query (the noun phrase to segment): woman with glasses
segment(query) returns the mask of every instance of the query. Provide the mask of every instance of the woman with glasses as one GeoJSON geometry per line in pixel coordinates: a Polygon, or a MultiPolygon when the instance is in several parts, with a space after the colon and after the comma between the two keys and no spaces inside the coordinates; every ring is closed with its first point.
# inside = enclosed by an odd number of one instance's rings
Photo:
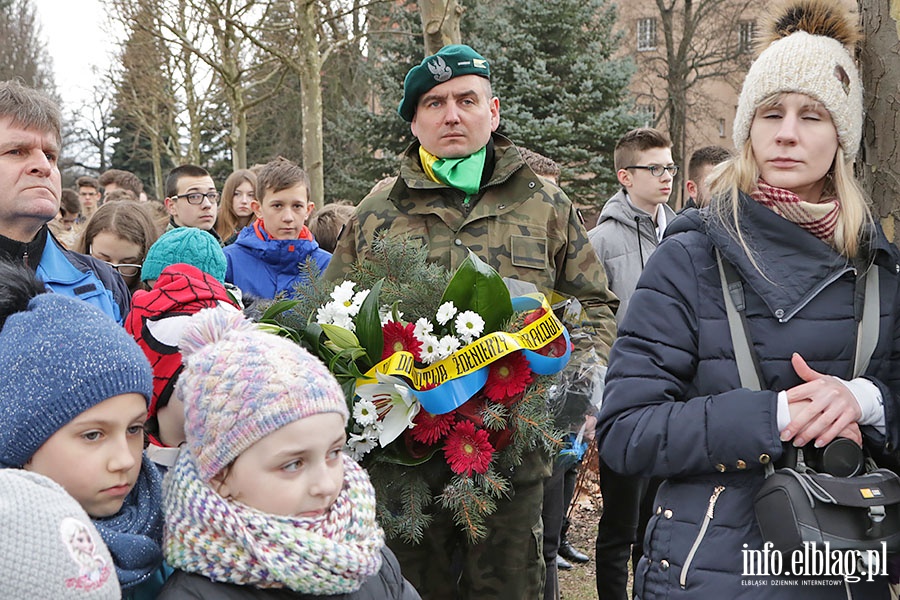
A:
{"type": "Polygon", "coordinates": [[[768,46],[749,69],[738,104],[732,135],[738,155],[716,167],[709,178],[712,199],[708,209],[688,211],[674,221],[641,276],[611,353],[598,429],[601,458],[617,472],[662,478],[643,541],[644,555],[635,570],[634,595],[642,600],[712,598],[888,598],[886,575],[851,583],[794,553],[778,554],[784,568],[746,568],[747,553],[763,553],[764,542],[755,511],[755,497],[765,480],[767,467],[783,465],[791,445],[804,448],[806,457],[840,437],[879,455],[900,443],[900,318],[900,252],[888,242],[867,208],[867,199],[853,175],[853,161],[860,144],[863,119],[861,80],[852,56],[858,33],[855,20],[837,0],[796,0],[774,13],[768,46]],[[804,586],[800,574],[810,575],[817,587],[804,586]],[[859,327],[866,314],[878,328],[859,327]],[[864,299],[875,300],[874,311],[864,311],[864,299]],[[752,384],[747,374],[758,372],[759,386],[752,384]]]}
{"type": "Polygon", "coordinates": [[[86,224],[77,250],[107,263],[120,273],[132,293],[138,288],[140,269],[147,251],[159,236],[151,214],[140,203],[128,201],[108,202],[98,209],[86,224]]]}

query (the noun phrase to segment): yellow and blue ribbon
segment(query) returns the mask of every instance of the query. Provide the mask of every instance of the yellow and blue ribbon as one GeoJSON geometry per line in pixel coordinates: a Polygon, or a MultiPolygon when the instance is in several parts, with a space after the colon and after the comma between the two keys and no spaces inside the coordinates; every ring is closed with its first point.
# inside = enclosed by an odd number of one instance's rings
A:
{"type": "Polygon", "coordinates": [[[405,377],[412,382],[412,389],[424,409],[432,414],[443,414],[458,408],[482,389],[488,379],[488,368],[491,363],[513,352],[521,351],[528,361],[532,371],[539,375],[549,375],[562,371],[571,356],[571,346],[568,332],[553,312],[549,304],[541,294],[512,298],[513,309],[519,312],[544,308],[545,314],[518,332],[495,332],[485,335],[453,353],[448,357],[427,367],[419,368],[415,366],[413,355],[405,351],[397,352],[376,365],[357,381],[357,385],[377,382],[375,371],[385,374],[405,377]],[[535,352],[561,335],[566,339],[566,352],[561,356],[555,358],[535,352]]]}

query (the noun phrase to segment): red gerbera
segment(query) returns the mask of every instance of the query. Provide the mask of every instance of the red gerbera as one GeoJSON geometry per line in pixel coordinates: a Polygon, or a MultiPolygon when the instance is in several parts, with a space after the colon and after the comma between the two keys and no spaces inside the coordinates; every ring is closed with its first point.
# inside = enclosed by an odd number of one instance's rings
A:
{"type": "Polygon", "coordinates": [[[444,446],[444,454],[449,466],[454,473],[470,477],[473,471],[482,474],[486,472],[491,462],[494,450],[488,439],[488,432],[482,429],[476,429],[474,424],[468,421],[460,421],[446,439],[444,446]]]}
{"type": "Polygon", "coordinates": [[[490,364],[488,378],[483,390],[486,397],[497,402],[502,402],[507,399],[523,392],[533,379],[532,373],[528,361],[521,352],[514,352],[490,364]]]}
{"type": "Polygon", "coordinates": [[[412,353],[416,361],[421,361],[421,342],[415,338],[414,333],[415,325],[411,323],[404,325],[394,321],[388,321],[382,328],[383,338],[384,342],[382,360],[387,358],[396,352],[405,351],[412,353]]]}
{"type": "Polygon", "coordinates": [[[456,420],[453,413],[438,415],[431,414],[424,410],[420,410],[413,421],[415,425],[410,431],[412,438],[419,442],[430,445],[435,443],[446,436],[446,435],[452,428],[456,420]]]}

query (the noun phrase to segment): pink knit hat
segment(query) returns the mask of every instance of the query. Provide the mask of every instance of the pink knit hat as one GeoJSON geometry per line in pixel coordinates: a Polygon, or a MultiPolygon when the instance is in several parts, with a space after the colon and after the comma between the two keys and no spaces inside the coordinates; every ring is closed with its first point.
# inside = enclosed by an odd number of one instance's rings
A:
{"type": "Polygon", "coordinates": [[[348,410],[342,389],[323,363],[304,349],[286,339],[263,331],[232,307],[220,306],[200,311],[187,323],[180,345],[184,367],[177,383],[178,396],[185,404],[185,430],[188,449],[196,459],[201,478],[207,482],[256,442],[280,428],[300,419],[322,413],[339,413],[347,422],[348,410]]]}

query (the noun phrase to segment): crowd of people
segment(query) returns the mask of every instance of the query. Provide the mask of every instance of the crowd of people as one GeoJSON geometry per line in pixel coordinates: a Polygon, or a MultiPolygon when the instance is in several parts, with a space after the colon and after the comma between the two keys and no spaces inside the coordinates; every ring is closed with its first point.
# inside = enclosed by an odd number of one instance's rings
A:
{"type": "MultiPolygon", "coordinates": [[[[697,149],[687,167],[685,208],[677,214],[668,206],[679,171],[666,133],[646,126],[626,132],[615,146],[614,167],[619,187],[590,229],[559,185],[560,165],[500,135],[500,101],[492,91],[490,62],[467,45],[448,45],[407,72],[398,112],[415,135],[392,178],[378,182],[360,203],[314,206],[304,168],[283,157],[230,174],[221,189],[201,165],[178,165],[166,177],[163,201],[148,200],[138,177],[117,169],[61,189],[59,109],[47,95],[14,82],[0,82],[0,523],[8,534],[0,552],[0,596],[14,598],[162,598],[559,599],[558,571],[593,559],[600,600],[675,598],[888,598],[888,576],[817,588],[743,583],[742,551],[764,547],[752,504],[769,468],[792,446],[819,448],[845,437],[877,458],[891,455],[900,443],[900,313],[900,252],[883,234],[852,171],[862,133],[862,89],[852,52],[858,27],[833,0],[796,0],[775,16],[771,36],[747,75],[735,114],[733,153],[718,146],[697,149]],[[556,456],[533,448],[503,474],[511,484],[483,525],[488,535],[474,543],[459,529],[451,513],[436,503],[420,541],[386,537],[376,518],[376,496],[366,471],[345,452],[348,406],[343,390],[324,364],[297,344],[256,327],[244,309],[258,301],[290,297],[307,282],[309,263],[329,281],[343,278],[382,235],[420,239],[429,262],[454,270],[473,252],[500,274],[514,293],[550,292],[575,301],[578,317],[567,320],[576,351],[556,394],[565,398],[555,416],[566,436],[556,456]],[[577,470],[588,442],[598,444],[603,508],[592,558],[565,537],[577,470]],[[729,268],[742,283],[742,312],[762,390],[750,390],[741,379],[721,284],[729,268]],[[876,272],[877,337],[867,363],[857,364],[861,294],[876,272]]],[[[437,497],[446,481],[427,483],[437,497]]]]}

